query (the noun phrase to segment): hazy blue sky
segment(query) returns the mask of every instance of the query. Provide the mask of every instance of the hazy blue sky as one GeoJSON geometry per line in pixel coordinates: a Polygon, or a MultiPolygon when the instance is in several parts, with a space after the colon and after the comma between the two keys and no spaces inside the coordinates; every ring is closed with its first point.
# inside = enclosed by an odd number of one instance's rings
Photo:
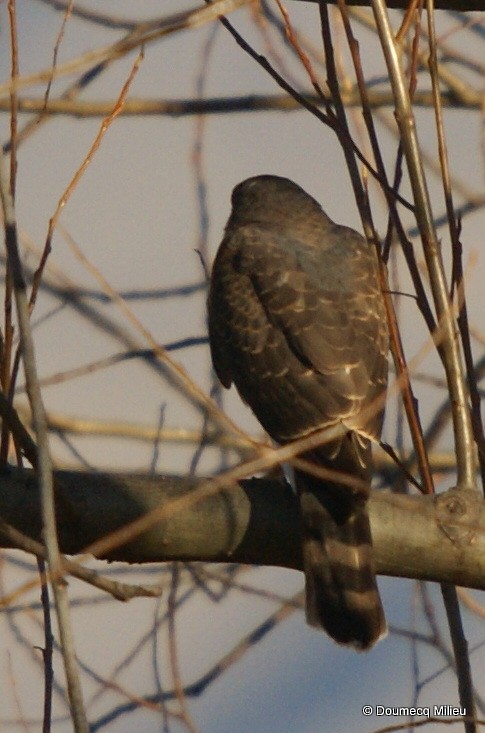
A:
{"type": "MultiPolygon", "coordinates": [[[[118,118],[108,131],[61,216],[60,223],[114,288],[126,294],[146,290],[155,296],[130,299],[128,303],[159,344],[206,334],[204,295],[202,289],[189,297],[161,298],[163,289],[203,282],[204,274],[196,249],[199,245],[200,215],[192,155],[196,131],[195,117],[118,118]]],[[[367,656],[344,651],[306,626],[299,611],[267,637],[189,706],[201,733],[305,733],[367,731],[401,720],[362,718],[363,704],[405,705],[413,702],[410,643],[392,635],[367,656]]],[[[228,213],[231,188],[243,178],[265,171],[293,178],[320,201],[332,219],[362,229],[336,135],[307,112],[210,115],[204,121],[202,156],[207,200],[209,261],[216,251],[228,213]]],[[[225,30],[205,27],[176,34],[147,47],[129,97],[184,100],[193,97],[206,43],[212,37],[203,93],[206,98],[281,92],[267,74],[238,47],[225,30]]],[[[202,417],[145,363],[134,359],[43,390],[47,409],[62,416],[158,425],[162,409],[164,427],[200,429],[202,417]]],[[[17,192],[17,219],[25,242],[41,250],[56,204],[91,145],[102,120],[57,117],[44,124],[20,147],[17,192]]],[[[178,631],[183,682],[196,680],[276,606],[235,591],[219,605],[199,595],[180,613],[178,631]]],[[[121,351],[121,344],[50,294],[42,292],[34,317],[39,372],[43,378],[121,351]]],[[[125,605],[91,606],[74,611],[79,657],[98,673],[108,676],[153,621],[155,602],[140,599],[125,605]]],[[[24,716],[37,721],[41,713],[41,669],[32,664],[31,646],[43,642],[38,622],[23,612],[2,621],[0,667],[3,694],[0,729],[16,730],[5,723],[18,716],[12,681],[13,677],[24,716]],[[21,650],[19,634],[28,640],[21,650]]],[[[63,15],[34,0],[17,0],[21,75],[49,68],[63,15]]],[[[448,111],[445,121],[453,172],[471,188],[483,191],[483,160],[479,154],[480,114],[448,111]]],[[[149,470],[153,444],[91,437],[72,440],[84,463],[101,468],[149,470]]],[[[463,219],[463,238],[472,320],[479,328],[483,311],[483,213],[463,219]]],[[[55,233],[47,274],[49,280],[99,292],[98,284],[75,256],[60,229],[55,233]]],[[[58,64],[115,41],[124,34],[74,18],[68,22],[58,58],[58,64]]],[[[304,72],[269,28],[270,46],[245,9],[233,14],[234,22],[261,53],[283,60],[282,69],[306,91],[311,88],[304,72]]],[[[383,579],[381,585],[389,624],[408,628],[413,616],[414,582],[383,579]]],[[[198,5],[194,3],[106,0],[89,6],[130,18],[150,18],[198,5]]],[[[80,98],[88,100],[115,100],[128,76],[135,53],[113,64],[80,98]]],[[[290,595],[302,587],[302,576],[297,572],[253,569],[244,575],[245,582],[290,595]]],[[[117,680],[134,694],[155,692],[150,645],[117,680]]],[[[402,299],[402,329],[409,358],[418,351],[428,337],[411,298],[402,299]]],[[[208,391],[211,375],[207,346],[198,346],[175,354],[196,382],[208,391]]],[[[286,1],[294,23],[320,48],[318,9],[313,3],[286,1]]],[[[184,472],[193,450],[169,443],[160,445],[156,470],[184,472]]],[[[455,704],[458,697],[451,678],[443,674],[424,689],[420,703],[455,704]]],[[[119,719],[108,731],[161,731],[160,716],[148,711],[119,719]]],[[[384,74],[380,50],[373,36],[356,25],[367,73],[384,74]]],[[[0,4],[0,61],[3,82],[10,74],[7,3],[0,4]]],[[[418,382],[415,387],[424,419],[428,420],[444,393],[418,382]]],[[[234,420],[257,435],[261,430],[233,393],[225,403],[234,420]]],[[[420,110],[418,120],[422,145],[435,154],[432,113],[420,110]]],[[[424,645],[417,649],[424,677],[443,665],[440,656],[424,645]]],[[[53,437],[53,455],[58,462],[81,466],[72,450],[53,437]]],[[[109,694],[87,709],[91,720],[126,698],[109,694]]],[[[388,216],[381,197],[372,188],[375,223],[384,235],[388,216]]],[[[391,172],[397,143],[378,125],[387,164],[391,172]]],[[[93,303],[143,342],[116,307],[93,303]]],[[[3,582],[12,589],[29,571],[8,564],[3,582]]],[[[438,178],[429,176],[435,214],[444,212],[438,178]]],[[[163,634],[158,653],[164,685],[172,685],[165,655],[166,641],[163,634]]],[[[91,597],[91,591],[72,581],[72,598],[91,597]]],[[[215,455],[209,453],[199,468],[203,473],[215,468],[215,455]]],[[[44,85],[22,90],[22,96],[42,98],[44,85]]],[[[74,79],[66,77],[53,84],[53,98],[74,79]]],[[[8,138],[9,117],[0,115],[2,141],[8,138]]],[[[473,641],[480,641],[481,629],[471,622],[467,627],[473,641]]],[[[430,354],[420,368],[437,370],[437,359],[430,354]]],[[[439,619],[443,615],[437,588],[431,588],[439,619]]],[[[98,686],[85,678],[86,700],[98,686]]],[[[393,442],[395,425],[390,419],[385,437],[393,442]]],[[[26,263],[34,267],[37,258],[26,251],[26,263]]],[[[54,730],[72,730],[66,718],[54,730]]],[[[56,672],[62,682],[61,662],[57,658],[56,672]]],[[[417,629],[425,629],[418,609],[417,629]]],[[[442,230],[443,244],[448,246],[448,232],[442,230]]],[[[410,286],[403,271],[402,290],[410,286]]],[[[56,698],[56,710],[66,712],[56,698]]]]}

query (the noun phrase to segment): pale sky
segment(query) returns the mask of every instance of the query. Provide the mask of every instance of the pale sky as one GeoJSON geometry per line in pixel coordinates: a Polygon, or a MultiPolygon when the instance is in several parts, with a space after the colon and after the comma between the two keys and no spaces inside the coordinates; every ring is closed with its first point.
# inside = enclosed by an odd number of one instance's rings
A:
{"type": "MultiPolygon", "coordinates": [[[[206,335],[205,296],[201,288],[188,297],[162,298],[164,289],[202,283],[204,275],[198,254],[200,223],[193,160],[196,117],[119,117],[109,129],[61,215],[60,224],[113,288],[128,296],[128,304],[159,344],[206,335]],[[132,297],[137,291],[149,291],[153,297],[132,297]]],[[[408,641],[391,635],[367,656],[344,650],[305,625],[303,613],[297,612],[257,645],[188,707],[201,733],[305,733],[367,731],[404,720],[361,716],[363,704],[408,705],[413,703],[412,651],[408,641]]],[[[334,133],[305,111],[226,114],[205,117],[202,154],[208,218],[208,258],[212,261],[228,215],[232,186],[249,176],[267,172],[290,177],[315,196],[333,219],[362,230],[342,154],[334,133]]],[[[209,97],[281,93],[277,86],[222,28],[204,27],[170,36],[147,47],[129,97],[166,100],[193,97],[206,43],[212,39],[202,96],[209,97]]],[[[201,416],[143,361],[132,360],[44,389],[46,409],[62,416],[158,426],[162,410],[164,427],[201,429],[201,416]]],[[[59,116],[41,126],[20,148],[17,187],[17,217],[24,240],[40,251],[59,199],[90,148],[100,126],[100,118],[79,119],[59,116]]],[[[277,606],[236,590],[218,604],[199,594],[180,612],[178,630],[182,679],[185,684],[200,677],[277,606]]],[[[45,291],[40,297],[33,319],[40,376],[45,377],[121,352],[124,346],[45,291]]],[[[140,599],[124,605],[102,604],[74,610],[78,656],[99,674],[109,676],[161,611],[152,600],[140,599]]],[[[42,674],[32,663],[31,646],[43,644],[38,621],[21,612],[2,620],[0,666],[3,694],[0,730],[17,730],[6,723],[19,717],[12,679],[24,718],[38,721],[42,710],[42,674]],[[23,648],[18,640],[21,634],[28,640],[23,648]]],[[[153,461],[153,444],[119,439],[72,438],[75,452],[53,436],[51,449],[58,464],[148,471],[153,461]]],[[[21,75],[49,68],[63,15],[34,0],[17,0],[21,75]]],[[[445,120],[453,175],[483,197],[483,160],[479,112],[451,110],[445,120]]],[[[463,218],[463,242],[471,321],[480,329],[484,306],[483,212],[463,218]]],[[[304,90],[312,91],[305,72],[270,28],[262,34],[244,8],[231,18],[249,41],[304,90]]],[[[58,58],[58,65],[121,38],[124,31],[107,29],[73,17],[68,23],[58,58]]],[[[408,629],[416,613],[416,629],[428,632],[415,601],[413,581],[379,580],[389,624],[408,629]]],[[[54,237],[47,277],[68,278],[74,286],[99,293],[99,285],[76,256],[59,228],[54,237]]],[[[199,5],[195,3],[107,0],[89,6],[120,17],[147,19],[199,5]]],[[[137,55],[133,53],[112,65],[79,99],[116,100],[137,55]]],[[[290,596],[302,587],[302,575],[292,571],[253,568],[242,576],[245,582],[290,596]]],[[[132,695],[155,692],[150,644],[117,679],[132,695]]],[[[401,328],[409,359],[428,339],[412,298],[401,298],[401,328]]],[[[208,349],[204,344],[173,354],[202,388],[209,390],[211,376],[208,349]]],[[[317,5],[286,0],[293,22],[320,50],[321,42],[317,5]]],[[[160,472],[185,472],[193,450],[169,443],[160,445],[156,468],[160,472]]],[[[458,699],[451,675],[441,675],[423,690],[419,704],[456,704],[458,699]]],[[[146,711],[125,716],[103,729],[121,732],[162,730],[160,715],[146,711]]],[[[381,52],[373,35],[356,24],[367,75],[384,75],[381,52]]],[[[416,381],[415,387],[425,426],[444,396],[436,388],[416,381]]],[[[9,39],[7,5],[0,4],[0,66],[4,83],[9,78],[9,39]]],[[[232,419],[257,435],[261,429],[234,392],[225,400],[232,419]]],[[[417,116],[421,144],[434,156],[436,152],[432,112],[420,110],[417,116]]],[[[423,644],[417,650],[422,678],[442,668],[442,658],[423,644]]],[[[107,694],[87,708],[90,721],[127,699],[122,695],[107,694]]],[[[371,187],[375,224],[384,236],[388,218],[382,197],[371,187]]],[[[391,174],[396,151],[396,141],[378,122],[386,163],[391,174]]],[[[171,687],[164,630],[157,654],[164,686],[171,687]]],[[[30,571],[6,563],[3,582],[13,589],[30,571]]],[[[114,305],[100,308],[143,344],[143,339],[114,305]]],[[[429,182],[435,216],[444,211],[439,179],[430,173],[429,182]]],[[[458,33],[449,40],[472,55],[471,36],[458,33]]],[[[466,616],[471,641],[482,641],[481,626],[466,616]]],[[[437,358],[431,353],[419,368],[440,375],[437,358]]],[[[385,439],[395,441],[395,410],[390,407],[385,439]]],[[[72,599],[95,595],[73,580],[70,586],[72,599]]],[[[217,466],[215,453],[208,453],[198,468],[204,474],[217,466]]],[[[439,620],[444,618],[438,587],[429,587],[439,620]]],[[[22,97],[43,98],[44,84],[22,90],[22,97]]],[[[52,98],[77,77],[64,77],[52,86],[52,98]]],[[[1,114],[0,127],[3,142],[9,137],[9,116],[1,114]]],[[[72,730],[66,716],[53,727],[61,733],[72,730]]],[[[98,687],[83,677],[86,701],[98,687]]],[[[401,289],[409,292],[409,280],[401,267],[401,289]]],[[[448,263],[449,234],[440,230],[448,263]]],[[[56,697],[56,712],[64,717],[66,708],[56,697]]],[[[451,449],[450,430],[439,448],[451,449]]],[[[56,657],[56,674],[63,685],[62,666],[56,657]]],[[[26,263],[32,266],[37,260],[25,250],[26,263]]],[[[347,52],[340,59],[350,74],[347,52]]],[[[355,111],[353,121],[360,126],[360,113],[355,111]]],[[[98,309],[100,300],[87,300],[98,309]]]]}

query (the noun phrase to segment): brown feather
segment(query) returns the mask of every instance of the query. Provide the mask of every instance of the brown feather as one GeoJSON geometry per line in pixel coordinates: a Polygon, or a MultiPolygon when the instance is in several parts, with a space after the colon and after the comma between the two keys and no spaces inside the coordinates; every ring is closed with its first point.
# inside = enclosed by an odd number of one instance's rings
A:
{"type": "Polygon", "coordinates": [[[382,403],[369,410],[386,388],[388,339],[386,316],[378,281],[375,253],[365,239],[352,229],[334,224],[312,198],[290,180],[271,176],[259,176],[240,183],[233,192],[231,216],[214,263],[208,303],[210,344],[214,368],[224,387],[234,384],[272,439],[283,444],[326,427],[342,425],[342,437],[303,456],[315,464],[361,478],[366,491],[356,494],[343,484],[324,482],[307,474],[297,473],[297,487],[300,495],[302,539],[307,595],[307,617],[310,623],[321,625],[336,641],[368,649],[385,631],[385,622],[373,570],[370,527],[365,502],[370,489],[372,470],[371,450],[368,437],[379,438],[383,419],[382,403]]]}

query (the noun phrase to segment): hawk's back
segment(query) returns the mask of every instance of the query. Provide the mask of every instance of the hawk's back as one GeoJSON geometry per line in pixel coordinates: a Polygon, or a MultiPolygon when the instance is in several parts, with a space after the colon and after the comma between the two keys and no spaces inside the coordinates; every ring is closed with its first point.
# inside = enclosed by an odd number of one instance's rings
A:
{"type": "Polygon", "coordinates": [[[381,393],[386,381],[388,340],[386,318],[378,281],[375,256],[367,241],[352,229],[334,224],[311,197],[290,181],[263,175],[239,185],[233,195],[234,208],[214,264],[209,302],[209,329],[214,367],[222,383],[227,387],[233,382],[270,435],[278,442],[286,442],[340,419],[357,420],[356,426],[376,437],[381,433],[382,406],[365,425],[358,425],[358,414],[381,393]],[[272,189],[283,186],[280,202],[272,189]],[[299,408],[295,415],[295,400],[299,408]]]}
{"type": "Polygon", "coordinates": [[[233,383],[271,437],[279,443],[286,443],[326,427],[343,425],[342,438],[320,446],[304,457],[321,466],[351,474],[363,480],[367,490],[357,498],[342,484],[331,486],[305,474],[297,474],[302,511],[302,530],[307,592],[307,616],[311,622],[323,625],[336,640],[366,649],[380,636],[385,625],[369,554],[371,540],[365,500],[370,487],[372,464],[369,437],[379,439],[384,411],[381,396],[386,387],[388,339],[386,316],[379,286],[376,256],[368,242],[355,231],[332,222],[315,200],[290,180],[271,176],[259,176],[240,183],[233,191],[231,214],[213,268],[209,298],[209,333],[214,368],[226,388],[233,383]],[[349,554],[348,569],[337,568],[345,553],[349,554]],[[351,611],[345,620],[345,608],[350,605],[351,611]]]}

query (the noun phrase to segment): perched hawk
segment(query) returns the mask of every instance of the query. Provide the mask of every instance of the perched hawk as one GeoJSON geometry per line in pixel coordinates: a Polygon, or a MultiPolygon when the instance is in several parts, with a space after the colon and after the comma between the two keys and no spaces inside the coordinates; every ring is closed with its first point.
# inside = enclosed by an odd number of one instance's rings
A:
{"type": "Polygon", "coordinates": [[[386,390],[388,339],[386,316],[379,286],[375,255],[370,244],[354,230],[334,224],[312,197],[290,180],[265,174],[241,182],[232,193],[232,211],[214,264],[208,304],[210,344],[215,371],[226,389],[234,382],[243,400],[248,404],[272,439],[283,445],[326,427],[340,431],[334,439],[301,456],[314,464],[359,478],[360,489],[352,488],[337,479],[332,482],[296,471],[296,483],[300,499],[302,543],[306,589],[306,612],[308,623],[324,628],[337,642],[361,649],[370,648],[387,630],[373,567],[371,537],[366,501],[371,487],[372,463],[370,439],[380,437],[383,415],[382,393],[386,390]]]}

